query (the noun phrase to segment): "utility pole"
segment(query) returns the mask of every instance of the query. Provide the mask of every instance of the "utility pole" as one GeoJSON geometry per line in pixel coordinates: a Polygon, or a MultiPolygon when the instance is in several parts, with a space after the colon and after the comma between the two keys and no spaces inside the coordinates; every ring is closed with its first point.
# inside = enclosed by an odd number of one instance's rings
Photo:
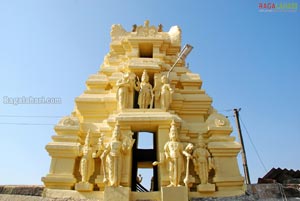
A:
{"type": "Polygon", "coordinates": [[[234,112],[235,117],[238,130],[238,132],[242,148],[241,154],[242,156],[243,166],[245,177],[246,184],[251,184],[249,172],[247,162],[246,154],[243,140],[242,133],[240,125],[239,116],[239,112],[241,109],[240,107],[239,109],[235,109],[233,110],[234,112]]]}

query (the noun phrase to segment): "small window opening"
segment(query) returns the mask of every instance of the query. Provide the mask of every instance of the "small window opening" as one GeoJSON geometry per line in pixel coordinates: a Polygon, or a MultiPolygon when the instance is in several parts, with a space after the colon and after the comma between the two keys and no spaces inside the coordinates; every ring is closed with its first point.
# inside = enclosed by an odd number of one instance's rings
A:
{"type": "Polygon", "coordinates": [[[140,58],[153,58],[153,44],[143,43],[141,44],[139,44],[139,54],[140,58]]]}

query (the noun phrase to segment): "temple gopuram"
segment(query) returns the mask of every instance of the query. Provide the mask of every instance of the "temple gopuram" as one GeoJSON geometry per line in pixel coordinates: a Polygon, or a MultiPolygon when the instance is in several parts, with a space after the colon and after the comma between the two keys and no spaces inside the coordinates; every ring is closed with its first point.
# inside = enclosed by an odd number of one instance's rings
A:
{"type": "Polygon", "coordinates": [[[207,197],[221,197],[242,195],[245,193],[244,180],[240,173],[237,160],[237,156],[241,148],[240,144],[231,136],[232,128],[228,119],[212,107],[212,100],[202,88],[202,81],[199,75],[190,71],[185,62],[186,48],[191,49],[189,45],[183,48],[181,42],[181,29],[177,26],[172,26],[168,32],[164,31],[162,25],[153,26],[146,20],[143,25],[133,25],[132,30],[127,32],[120,24],[112,25],[110,34],[111,38],[110,49],[98,71],[87,79],[85,91],[75,99],[74,111],[68,116],[62,118],[54,128],[56,133],[45,147],[51,158],[51,163],[49,173],[41,178],[45,185],[43,196],[51,198],[74,198],[110,201],[136,201],[140,200],[165,201],[184,201],[207,197]],[[144,188],[138,179],[138,171],[141,167],[152,170],[151,189],[144,188]],[[153,145],[151,149],[143,149],[139,147],[145,134],[151,135],[150,140],[153,145]]]}

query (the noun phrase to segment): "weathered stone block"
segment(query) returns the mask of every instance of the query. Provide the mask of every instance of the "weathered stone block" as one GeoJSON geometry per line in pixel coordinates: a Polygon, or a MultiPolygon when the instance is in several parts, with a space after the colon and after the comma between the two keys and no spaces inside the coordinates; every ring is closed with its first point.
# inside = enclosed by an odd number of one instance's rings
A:
{"type": "Polygon", "coordinates": [[[126,187],[106,187],[104,191],[104,201],[129,201],[130,199],[130,188],[126,187]]]}
{"type": "Polygon", "coordinates": [[[80,191],[93,191],[93,185],[87,182],[80,182],[75,185],[75,190],[80,191]]]}
{"type": "Polygon", "coordinates": [[[162,187],[161,190],[161,200],[166,201],[187,201],[188,199],[188,191],[186,187],[182,186],[178,187],[162,187]]]}

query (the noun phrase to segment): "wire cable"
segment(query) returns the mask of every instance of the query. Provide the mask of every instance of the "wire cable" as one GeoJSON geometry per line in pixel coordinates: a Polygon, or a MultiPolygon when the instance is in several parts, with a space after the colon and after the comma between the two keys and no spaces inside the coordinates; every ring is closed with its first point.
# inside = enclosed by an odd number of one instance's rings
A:
{"type": "Polygon", "coordinates": [[[50,126],[54,126],[55,124],[40,123],[20,123],[6,122],[0,122],[0,125],[24,125],[33,126],[37,125],[50,126]]]}
{"type": "Polygon", "coordinates": [[[39,116],[37,115],[0,115],[0,117],[9,117],[24,118],[60,118],[64,116],[52,116],[48,115],[50,116],[44,115],[39,116]]]}
{"type": "Polygon", "coordinates": [[[240,120],[247,134],[251,144],[252,145],[259,160],[265,171],[266,173],[267,171],[267,170],[266,166],[265,166],[263,161],[259,153],[258,152],[258,151],[255,145],[254,144],[252,139],[242,119],[240,115],[240,120]]]}
{"type": "MultiPolygon", "coordinates": [[[[58,119],[56,118],[60,118],[63,116],[59,116],[43,115],[0,115],[0,118],[53,118],[58,119]]],[[[54,123],[33,123],[17,122],[0,122],[0,125],[15,125],[32,126],[53,126],[56,124],[54,123]]]]}

